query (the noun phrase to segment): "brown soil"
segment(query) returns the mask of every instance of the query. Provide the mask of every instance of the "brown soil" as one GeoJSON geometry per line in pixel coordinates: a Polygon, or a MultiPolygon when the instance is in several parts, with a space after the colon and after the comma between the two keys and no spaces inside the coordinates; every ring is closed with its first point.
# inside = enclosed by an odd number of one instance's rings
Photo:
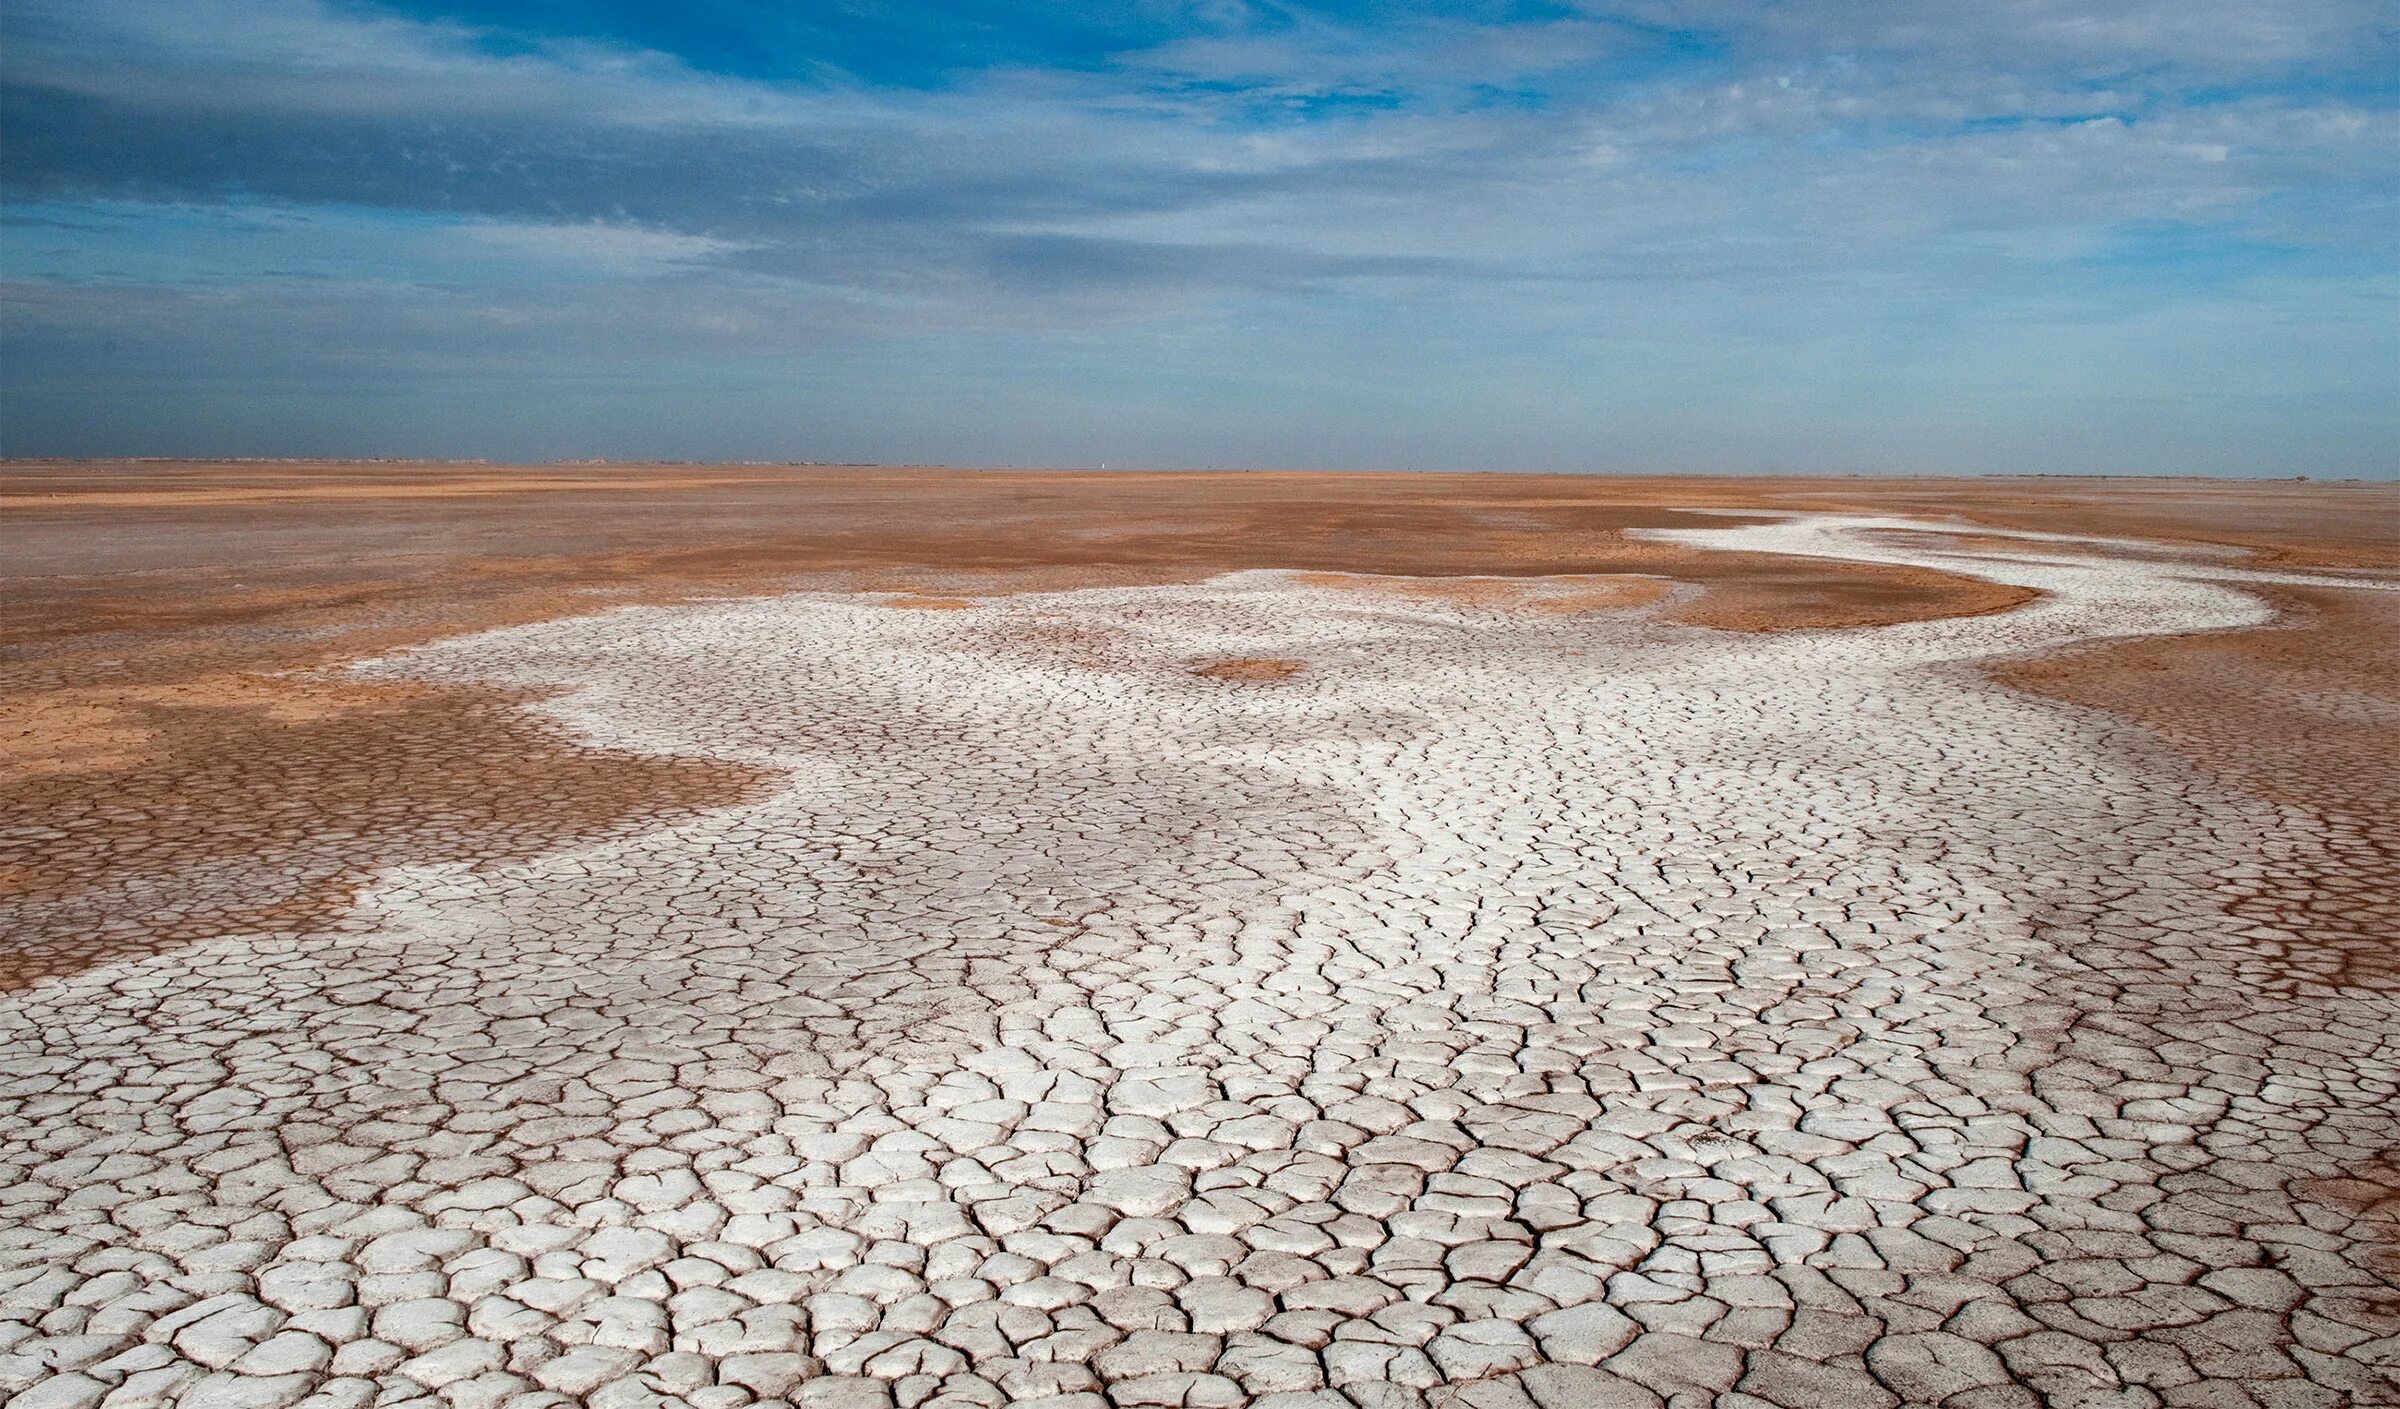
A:
{"type": "Polygon", "coordinates": [[[878,605],[895,609],[942,611],[967,610],[975,607],[976,603],[968,599],[952,597],[901,595],[883,599],[878,605]]]}
{"type": "Polygon", "coordinates": [[[2282,619],[2262,630],[2144,639],[2008,665],[1994,673],[2019,688],[2115,712],[2143,724],[2221,779],[2255,795],[2308,810],[2329,830],[2322,843],[2263,879],[2243,907],[2338,954],[2344,982],[2400,985],[2400,746],[2400,604],[2389,594],[2313,589],[2272,589],[2282,619]]]}
{"type": "Polygon", "coordinates": [[[579,749],[505,695],[430,685],[297,683],[287,686],[308,708],[246,696],[262,679],[231,689],[138,686],[109,708],[125,744],[83,766],[24,770],[8,781],[0,821],[0,912],[16,916],[0,958],[0,986],[230,932],[319,926],[349,897],[355,882],[379,865],[398,860],[495,861],[538,854],[560,839],[595,834],[635,818],[686,812],[740,797],[766,775],[724,765],[579,749]]]}
{"type": "Polygon", "coordinates": [[[1191,668],[1190,674],[1236,683],[1270,683],[1289,679],[1303,668],[1303,662],[1291,659],[1247,657],[1212,661],[1191,668]]]}
{"type": "MultiPolygon", "coordinates": [[[[1963,516],[1997,526],[2146,536],[2255,549],[2292,564],[2400,567],[2400,490],[2378,486],[2150,482],[1770,480],[1264,473],[1134,474],[864,469],[25,462],[0,469],[0,910],[8,913],[0,986],[214,933],[319,924],[374,866],[401,861],[490,862],[738,797],[764,780],[739,769],[586,751],[505,695],[336,681],[323,674],[343,662],[463,631],[644,602],[806,585],[867,590],[889,607],[960,611],[980,592],[1187,580],[1254,566],[1354,575],[1365,590],[1459,592],[1551,612],[1639,606],[1679,583],[1693,590],[1676,619],[1736,631],[1860,625],[2006,609],[2025,594],[1941,573],[1680,549],[1625,537],[1626,528],[1725,523],[1687,510],[1818,507],[1963,516]],[[1435,587],[1391,578],[1472,578],[1435,587]]],[[[2388,769],[2340,781],[2355,742],[2328,725],[2303,749],[2284,715],[2232,707],[2211,723],[2151,677],[2223,669],[2227,650],[2302,713],[2327,670],[2376,701],[2396,699],[2388,621],[2360,624],[2347,594],[2323,594],[2298,631],[2127,647],[2155,665],[2089,652],[2067,674],[2019,681],[2150,723],[2209,768],[2273,795],[2307,795],[2392,835],[2400,814],[2388,769]]],[[[2363,926],[2390,894],[2318,882],[2363,926]]]]}
{"type": "Polygon", "coordinates": [[[2258,566],[2400,568],[2400,485],[2390,482],[2020,478],[1971,480],[1853,481],[1831,492],[1811,487],[1786,501],[1800,507],[1871,508],[1877,512],[1961,517],[2000,528],[2151,540],[2239,550],[2258,566]]]}

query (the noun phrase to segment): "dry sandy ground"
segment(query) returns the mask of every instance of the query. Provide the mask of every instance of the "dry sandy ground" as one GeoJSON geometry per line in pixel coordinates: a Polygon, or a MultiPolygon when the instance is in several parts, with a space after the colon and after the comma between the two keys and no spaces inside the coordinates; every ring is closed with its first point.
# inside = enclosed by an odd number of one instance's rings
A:
{"type": "Polygon", "coordinates": [[[2400,491],[2384,486],[2113,481],[1610,480],[1461,476],[138,464],[11,466],[2,476],[0,980],[7,982],[0,1211],[0,1382],[37,1403],[991,1403],[1604,1403],[2374,1403],[2393,1367],[2400,795],[2398,601],[2400,491]]]}

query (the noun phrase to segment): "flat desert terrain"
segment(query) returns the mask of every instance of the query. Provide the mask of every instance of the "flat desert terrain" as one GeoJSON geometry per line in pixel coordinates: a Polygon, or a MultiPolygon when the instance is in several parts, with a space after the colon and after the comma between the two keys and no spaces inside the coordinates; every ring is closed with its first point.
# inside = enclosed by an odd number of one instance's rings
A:
{"type": "Polygon", "coordinates": [[[1690,479],[740,467],[15,462],[0,475],[0,1397],[23,1409],[153,1406],[904,1406],[1474,1406],[2335,1406],[2400,1400],[2400,485],[2162,480],[1690,479]]]}

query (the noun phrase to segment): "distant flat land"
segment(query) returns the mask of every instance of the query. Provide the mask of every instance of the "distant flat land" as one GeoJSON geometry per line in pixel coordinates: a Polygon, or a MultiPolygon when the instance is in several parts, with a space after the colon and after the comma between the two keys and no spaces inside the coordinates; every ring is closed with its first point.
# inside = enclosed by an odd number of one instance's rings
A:
{"type": "Polygon", "coordinates": [[[129,1386],[157,1402],[610,1402],[1111,1403],[1658,1404],[2376,1403],[2400,1358],[2400,485],[2143,479],[1778,479],[138,461],[0,466],[0,1308],[0,1388],[82,1405],[129,1386]]]}

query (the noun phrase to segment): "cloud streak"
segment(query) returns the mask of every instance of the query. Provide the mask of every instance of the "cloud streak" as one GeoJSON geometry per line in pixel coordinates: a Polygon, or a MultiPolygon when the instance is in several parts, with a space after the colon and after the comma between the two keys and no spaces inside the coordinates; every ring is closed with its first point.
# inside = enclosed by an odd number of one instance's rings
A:
{"type": "MultiPolygon", "coordinates": [[[[726,416],[722,397],[842,385],[860,406],[912,405],[929,370],[986,355],[1057,378],[971,418],[849,416],[829,397],[812,427],[876,458],[1070,458],[1083,390],[1167,407],[1184,386],[1228,423],[1148,452],[1177,463],[1238,459],[1324,387],[1327,365],[1419,384],[1397,417],[1327,406],[1304,440],[1337,461],[1421,463],[1449,418],[1515,417],[1492,459],[1550,467],[1764,468],[1777,430],[1810,447],[1804,468],[2107,468],[2203,454],[2194,468],[2389,470],[2400,435],[2370,404],[2391,382],[2329,377],[2324,405],[2281,402],[2216,435],[2130,444],[2110,408],[2179,396],[2243,406],[2233,366],[2173,360],[2145,331],[2186,319],[2240,337],[2249,311],[2348,350],[2386,351],[2400,144],[2393,33],[2362,3],[2006,3],[1972,9],[1899,0],[1820,8],[1703,0],[1572,10],[1136,6],[1083,27],[973,37],[950,10],[905,12],[923,66],[876,74],[853,33],[794,31],[779,8],[726,6],[713,30],[563,20],[551,9],[412,10],[314,3],[26,0],[0,73],[14,224],[0,228],[13,332],[0,364],[13,400],[40,399],[6,450],[99,452],[209,431],[206,407],[156,369],[200,327],[225,350],[221,450],[418,448],[342,440],[343,408],[464,369],[568,397],[597,376],[673,389],[634,399],[642,434],[691,455],[815,454],[781,415],[726,416]],[[2033,357],[2108,346],[2140,362],[2041,409],[1979,351],[1998,328],[2033,357]],[[1887,403],[1902,385],[1961,409],[1896,442],[1887,403]],[[1855,371],[1834,385],[1800,369],[1832,346],[1855,371]],[[2023,435],[1983,436],[2003,405],[2042,422],[2023,435]],[[1635,395],[1691,405],[1678,451],[1665,412],[1635,395]],[[299,328],[322,376],[276,353],[299,328]],[[314,396],[281,430],[254,408],[314,396]],[[2022,463],[2070,443],[2078,464],[2022,463]],[[708,411],[683,410],[716,369],[708,411]],[[186,407],[145,427],[144,406],[186,407]]],[[[501,454],[594,453],[460,421],[442,433],[501,454]]]]}

